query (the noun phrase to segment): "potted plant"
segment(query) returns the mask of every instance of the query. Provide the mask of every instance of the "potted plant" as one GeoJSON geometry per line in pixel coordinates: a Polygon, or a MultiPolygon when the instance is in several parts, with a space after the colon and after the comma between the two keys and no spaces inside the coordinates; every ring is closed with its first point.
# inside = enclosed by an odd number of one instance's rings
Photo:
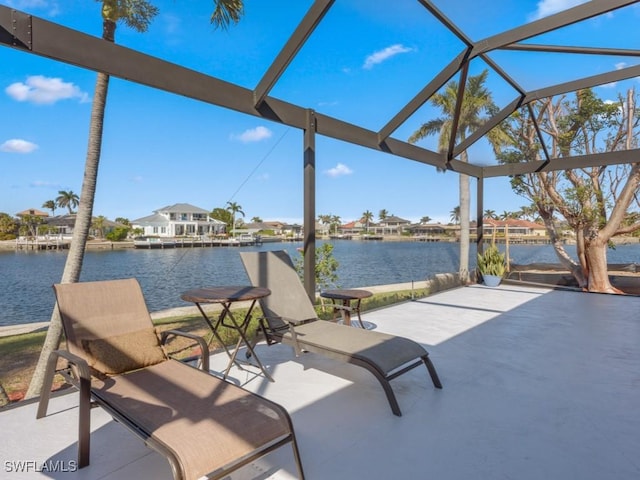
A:
{"type": "Polygon", "coordinates": [[[499,251],[495,243],[493,243],[482,252],[477,254],[477,259],[478,271],[482,276],[484,284],[488,286],[494,287],[499,285],[504,275],[506,270],[505,255],[499,251]]]}

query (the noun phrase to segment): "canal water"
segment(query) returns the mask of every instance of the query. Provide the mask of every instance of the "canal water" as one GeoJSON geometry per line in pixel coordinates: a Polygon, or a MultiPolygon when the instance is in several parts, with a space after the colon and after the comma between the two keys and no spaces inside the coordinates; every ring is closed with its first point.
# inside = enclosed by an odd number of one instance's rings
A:
{"type": "MultiPolygon", "coordinates": [[[[287,250],[292,257],[298,256],[301,243],[268,243],[261,246],[160,249],[130,249],[87,252],[81,277],[82,281],[135,277],[140,281],[150,312],[188,305],[180,299],[180,292],[201,286],[247,284],[248,280],[239,257],[239,251],[274,250],[287,250]]],[[[436,274],[457,271],[459,248],[458,243],[440,243],[331,240],[338,263],[338,287],[350,288],[390,284],[424,280],[436,274]]],[[[66,258],[67,251],[2,251],[0,255],[0,326],[48,321],[55,302],[51,285],[60,281],[66,258]]],[[[558,263],[550,245],[512,245],[509,250],[512,261],[518,264],[543,263],[558,263]]],[[[618,246],[608,252],[608,263],[640,263],[640,244],[618,246]]],[[[471,268],[475,267],[475,251],[472,245],[471,268]]],[[[575,255],[574,247],[568,247],[569,254],[575,255]]]]}

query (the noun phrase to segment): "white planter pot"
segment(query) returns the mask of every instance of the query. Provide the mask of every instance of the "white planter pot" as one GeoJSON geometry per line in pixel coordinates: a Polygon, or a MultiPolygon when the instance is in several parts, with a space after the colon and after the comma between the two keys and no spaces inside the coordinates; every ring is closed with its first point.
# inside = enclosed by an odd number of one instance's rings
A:
{"type": "Polygon", "coordinates": [[[496,287],[501,283],[502,277],[493,275],[482,274],[483,282],[486,286],[492,287],[496,287]]]}

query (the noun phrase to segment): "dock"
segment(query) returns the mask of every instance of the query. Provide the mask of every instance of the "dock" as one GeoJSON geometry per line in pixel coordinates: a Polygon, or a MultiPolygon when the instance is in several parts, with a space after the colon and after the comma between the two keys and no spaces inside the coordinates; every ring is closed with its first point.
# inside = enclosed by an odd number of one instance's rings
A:
{"type": "Polygon", "coordinates": [[[155,249],[178,248],[213,247],[251,246],[260,244],[259,240],[254,237],[248,238],[239,237],[237,238],[212,238],[208,239],[196,238],[181,238],[177,239],[173,238],[148,237],[142,238],[134,239],[134,247],[142,249],[155,249]]]}
{"type": "Polygon", "coordinates": [[[16,239],[15,246],[15,250],[57,250],[68,249],[71,242],[67,240],[53,239],[36,239],[30,240],[22,238],[16,239]]]}

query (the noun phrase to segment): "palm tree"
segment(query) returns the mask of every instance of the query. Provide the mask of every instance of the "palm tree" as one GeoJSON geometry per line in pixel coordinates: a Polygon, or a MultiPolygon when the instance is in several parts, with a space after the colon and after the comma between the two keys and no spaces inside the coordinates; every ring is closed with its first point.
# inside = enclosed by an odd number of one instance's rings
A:
{"type": "Polygon", "coordinates": [[[62,190],[58,192],[59,196],[57,197],[55,201],[60,208],[67,208],[70,215],[74,213],[72,208],[78,207],[80,199],[77,194],[70,190],[68,191],[62,191],[62,190]]]}
{"type": "Polygon", "coordinates": [[[331,215],[330,218],[330,222],[331,226],[334,226],[334,233],[337,234],[338,230],[339,225],[340,227],[341,221],[341,217],[337,215],[331,215]]]}
{"type": "Polygon", "coordinates": [[[263,222],[262,218],[258,216],[255,216],[250,220],[254,223],[261,223],[263,222]]]}
{"type": "Polygon", "coordinates": [[[484,217],[490,219],[496,219],[497,217],[496,213],[494,210],[486,209],[484,213],[484,217]]]}
{"type": "Polygon", "coordinates": [[[378,216],[380,221],[384,221],[389,215],[387,210],[386,209],[382,209],[381,211],[380,209],[378,216]]]}
{"type": "Polygon", "coordinates": [[[99,235],[100,238],[104,238],[104,230],[107,219],[103,216],[101,215],[99,216],[94,218],[92,223],[92,227],[93,229],[98,231],[99,235]]]}
{"type": "Polygon", "coordinates": [[[450,213],[450,220],[456,225],[460,223],[460,206],[456,206],[450,213]]]}
{"type": "Polygon", "coordinates": [[[427,224],[432,220],[431,217],[427,216],[423,216],[422,218],[421,216],[420,223],[423,224],[427,224]]]}
{"type": "Polygon", "coordinates": [[[372,212],[368,210],[366,210],[362,215],[362,221],[366,224],[366,228],[367,234],[369,231],[369,225],[374,216],[372,212]]]}
{"type": "Polygon", "coordinates": [[[243,212],[242,207],[235,202],[227,202],[227,207],[226,209],[231,213],[232,217],[232,228],[233,236],[235,236],[236,222],[236,214],[239,213],[244,217],[245,213],[243,212]]]}
{"type": "MultiPolygon", "coordinates": [[[[330,233],[331,218],[331,214],[322,214],[318,215],[317,221],[321,223],[323,225],[329,225],[328,233],[330,233]]],[[[328,231],[324,229],[323,229],[323,234],[328,231]]]]}
{"type": "Polygon", "coordinates": [[[533,204],[528,206],[522,206],[517,213],[519,219],[520,218],[528,220],[535,221],[539,218],[538,208],[533,204]]]}
{"type": "MultiPolygon", "coordinates": [[[[90,118],[88,145],[85,163],[84,177],[72,239],[62,276],[61,283],[73,283],[79,280],[92,218],[93,209],[101,151],[105,111],[110,75],[98,71],[97,75],[90,118]]],[[[101,0],[103,25],[102,39],[114,43],[117,23],[121,22],[139,32],[145,32],[153,19],[158,13],[158,9],[147,0],[101,0]]],[[[26,398],[38,396],[42,388],[47,361],[51,352],[58,348],[62,335],[61,321],[57,308],[54,308],[44,344],[33,376],[26,394],[26,398]]],[[[226,29],[231,23],[237,23],[243,14],[243,0],[214,0],[215,7],[210,19],[211,24],[216,28],[226,29]]]]}
{"type": "MultiPolygon", "coordinates": [[[[455,136],[459,142],[464,141],[468,135],[482,125],[485,120],[480,115],[484,113],[490,114],[495,112],[497,108],[493,102],[491,94],[484,84],[489,72],[485,70],[481,74],[469,77],[466,83],[455,136]]],[[[421,125],[407,140],[411,143],[415,143],[430,135],[439,134],[438,147],[440,152],[447,152],[452,132],[459,88],[457,81],[450,81],[445,87],[443,92],[434,94],[431,99],[432,105],[440,109],[443,116],[429,121],[421,125]]],[[[470,207],[470,192],[469,177],[464,174],[459,174],[459,183],[460,209],[459,213],[460,231],[460,261],[459,272],[462,282],[468,282],[469,278],[470,207]]],[[[503,139],[500,129],[494,128],[487,136],[495,150],[503,139]]],[[[460,154],[460,160],[468,163],[468,154],[466,150],[460,154]]]]}
{"type": "Polygon", "coordinates": [[[45,202],[44,202],[42,206],[42,208],[44,208],[52,211],[52,216],[55,216],[55,210],[57,206],[56,202],[53,200],[49,200],[45,202]]]}

